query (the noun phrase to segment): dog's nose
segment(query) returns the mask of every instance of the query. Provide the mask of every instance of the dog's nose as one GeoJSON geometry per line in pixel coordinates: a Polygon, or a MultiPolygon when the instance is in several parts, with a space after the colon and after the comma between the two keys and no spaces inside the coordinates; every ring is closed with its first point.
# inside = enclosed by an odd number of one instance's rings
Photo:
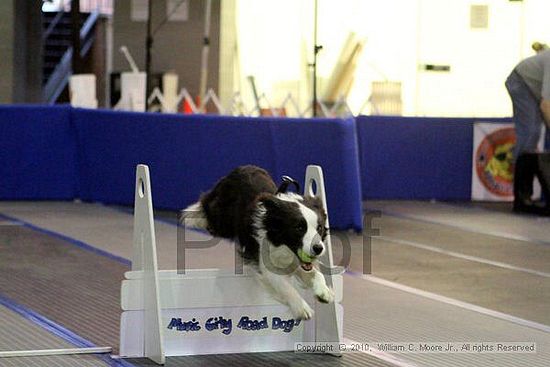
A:
{"type": "Polygon", "coordinates": [[[313,253],[316,255],[318,255],[322,253],[324,249],[324,246],[321,244],[314,244],[312,247],[313,253]]]}

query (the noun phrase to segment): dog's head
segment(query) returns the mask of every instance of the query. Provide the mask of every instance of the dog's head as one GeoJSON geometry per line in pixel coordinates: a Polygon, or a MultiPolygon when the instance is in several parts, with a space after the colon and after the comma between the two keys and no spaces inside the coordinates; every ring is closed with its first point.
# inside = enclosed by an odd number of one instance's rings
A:
{"type": "Polygon", "coordinates": [[[256,238],[261,242],[267,240],[265,244],[278,248],[285,246],[297,257],[303,270],[308,271],[312,270],[312,262],[322,255],[325,250],[325,241],[328,230],[325,226],[327,215],[323,208],[321,200],[317,197],[303,196],[292,193],[279,193],[275,195],[265,193],[258,198],[256,206],[256,213],[253,225],[256,231],[256,238]]]}

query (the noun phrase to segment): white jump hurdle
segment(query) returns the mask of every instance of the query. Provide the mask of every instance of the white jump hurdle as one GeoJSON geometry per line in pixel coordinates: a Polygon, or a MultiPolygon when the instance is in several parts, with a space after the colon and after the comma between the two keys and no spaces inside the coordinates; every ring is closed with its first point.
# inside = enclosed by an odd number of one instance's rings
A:
{"type": "MultiPolygon", "coordinates": [[[[212,270],[188,270],[183,274],[178,274],[176,270],[158,271],[150,179],[148,166],[138,164],[136,175],[133,262],[132,270],[126,273],[121,288],[121,309],[120,356],[125,357],[147,357],[159,364],[164,364],[166,356],[284,351],[294,350],[295,342],[328,342],[339,343],[342,339],[343,309],[340,303],[342,299],[342,275],[325,275],[327,284],[335,290],[335,304],[321,304],[305,290],[301,293],[310,305],[315,305],[315,315],[311,321],[295,321],[285,305],[278,303],[257,282],[254,276],[245,270],[244,274],[236,274],[232,271],[212,270]]],[[[321,166],[307,166],[304,191],[313,194],[312,187],[317,186],[314,195],[320,197],[326,210],[325,190],[321,166]]],[[[333,267],[331,242],[328,236],[326,243],[327,248],[320,261],[327,266],[333,267]]]]}

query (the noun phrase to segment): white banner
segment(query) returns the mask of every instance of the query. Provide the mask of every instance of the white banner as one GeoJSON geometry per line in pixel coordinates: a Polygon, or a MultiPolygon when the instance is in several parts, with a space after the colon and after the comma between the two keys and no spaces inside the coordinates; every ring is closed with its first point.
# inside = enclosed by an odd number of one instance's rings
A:
{"type": "Polygon", "coordinates": [[[514,124],[482,123],[475,123],[473,138],[472,191],[472,200],[495,201],[513,201],[513,151],[516,140],[514,128],[514,124]]]}
{"type": "MultiPolygon", "coordinates": [[[[513,201],[514,197],[513,192],[513,152],[516,141],[516,137],[513,123],[485,123],[479,122],[474,124],[472,164],[472,200],[487,201],[513,201]]],[[[534,187],[534,197],[540,196],[540,186],[537,180],[535,180],[534,187]]],[[[538,147],[541,152],[544,140],[544,131],[543,129],[538,147]]]]}

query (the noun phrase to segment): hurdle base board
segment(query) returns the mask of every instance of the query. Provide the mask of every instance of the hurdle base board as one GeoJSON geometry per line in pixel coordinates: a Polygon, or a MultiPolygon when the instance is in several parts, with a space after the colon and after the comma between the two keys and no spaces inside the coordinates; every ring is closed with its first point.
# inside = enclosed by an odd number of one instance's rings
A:
{"type": "MultiPolygon", "coordinates": [[[[284,332],[281,328],[273,329],[273,319],[278,318],[283,321],[293,320],[292,316],[285,305],[280,304],[268,306],[210,308],[177,309],[162,310],[163,337],[164,349],[167,356],[201,355],[216,354],[269,352],[294,351],[295,343],[315,341],[315,319],[303,321],[288,332],[284,332]],[[208,319],[221,316],[232,321],[231,333],[227,335],[223,334],[221,329],[207,330],[205,326],[208,319]],[[242,316],[248,317],[252,320],[261,320],[267,318],[267,328],[259,330],[247,330],[237,327],[242,316]],[[197,331],[186,331],[167,328],[174,319],[181,319],[184,323],[195,319],[202,328],[197,331]]],[[[124,311],[121,316],[121,333],[120,356],[124,358],[137,358],[144,357],[143,344],[143,311],[124,311]]],[[[343,320],[343,309],[342,305],[337,305],[337,314],[339,321],[343,320]]]]}
{"type": "MultiPolygon", "coordinates": [[[[274,299],[270,293],[266,291],[253,274],[245,274],[241,275],[231,274],[231,270],[207,270],[203,271],[196,271],[186,274],[179,274],[175,271],[165,271],[159,272],[159,293],[161,308],[166,309],[209,307],[236,307],[242,305],[255,306],[278,305],[278,301],[274,299]]],[[[122,281],[121,292],[121,306],[123,311],[144,310],[142,273],[137,271],[125,273],[130,278],[122,281]]],[[[341,303],[343,295],[343,278],[341,274],[333,276],[335,298],[334,303],[341,303]]],[[[311,297],[311,290],[302,288],[297,279],[291,278],[291,283],[304,298],[311,297]]]]}

